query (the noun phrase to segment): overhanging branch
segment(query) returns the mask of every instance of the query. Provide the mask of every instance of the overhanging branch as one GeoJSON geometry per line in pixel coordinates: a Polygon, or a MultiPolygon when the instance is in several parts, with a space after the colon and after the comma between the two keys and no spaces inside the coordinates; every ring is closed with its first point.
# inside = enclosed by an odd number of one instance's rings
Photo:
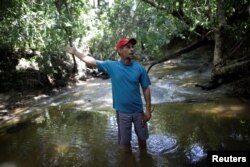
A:
{"type": "Polygon", "coordinates": [[[178,51],[172,54],[168,55],[165,57],[161,59],[150,64],[149,68],[148,68],[147,72],[149,72],[151,68],[155,65],[166,61],[171,59],[176,58],[180,56],[185,53],[189,52],[198,48],[208,43],[208,39],[206,38],[202,38],[202,39],[194,43],[189,46],[188,46],[185,48],[181,49],[178,51]]]}
{"type": "Polygon", "coordinates": [[[192,25],[193,23],[192,19],[191,19],[185,15],[182,9],[182,4],[181,2],[179,7],[177,7],[179,8],[173,11],[171,11],[167,8],[162,6],[151,0],[141,0],[144,2],[157,9],[160,10],[164,11],[169,12],[169,15],[171,15],[176,18],[188,25],[192,25]]]}

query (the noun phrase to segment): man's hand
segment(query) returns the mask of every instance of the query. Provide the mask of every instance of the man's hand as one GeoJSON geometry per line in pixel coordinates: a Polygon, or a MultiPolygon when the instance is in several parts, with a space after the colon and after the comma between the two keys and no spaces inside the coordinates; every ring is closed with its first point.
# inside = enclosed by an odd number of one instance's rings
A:
{"type": "Polygon", "coordinates": [[[145,112],[144,115],[144,121],[146,122],[150,120],[151,118],[151,112],[145,112]]]}
{"type": "Polygon", "coordinates": [[[64,49],[66,53],[72,54],[74,55],[84,62],[90,65],[96,66],[96,62],[95,58],[94,58],[90,56],[88,56],[81,52],[75,47],[65,47],[65,49],[64,49]]]}

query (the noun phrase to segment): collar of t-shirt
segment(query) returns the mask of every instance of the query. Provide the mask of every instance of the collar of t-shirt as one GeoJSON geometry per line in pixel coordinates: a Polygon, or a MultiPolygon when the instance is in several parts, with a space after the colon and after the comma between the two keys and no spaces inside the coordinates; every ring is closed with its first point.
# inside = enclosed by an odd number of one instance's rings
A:
{"type": "Polygon", "coordinates": [[[121,58],[120,60],[119,60],[121,64],[127,66],[131,66],[134,62],[134,60],[132,60],[129,64],[125,64],[121,58]]]}

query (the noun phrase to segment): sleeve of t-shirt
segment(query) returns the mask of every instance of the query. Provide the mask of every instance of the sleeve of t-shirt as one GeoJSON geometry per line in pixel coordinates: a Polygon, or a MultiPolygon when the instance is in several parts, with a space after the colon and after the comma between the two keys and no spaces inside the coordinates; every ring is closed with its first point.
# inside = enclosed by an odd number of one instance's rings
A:
{"type": "Polygon", "coordinates": [[[96,63],[98,70],[106,73],[109,74],[110,70],[110,68],[109,63],[110,65],[109,61],[103,61],[97,60],[96,63]]]}
{"type": "Polygon", "coordinates": [[[147,72],[146,72],[145,68],[141,67],[141,71],[140,82],[143,89],[145,89],[149,87],[150,84],[151,86],[151,82],[147,72]]]}

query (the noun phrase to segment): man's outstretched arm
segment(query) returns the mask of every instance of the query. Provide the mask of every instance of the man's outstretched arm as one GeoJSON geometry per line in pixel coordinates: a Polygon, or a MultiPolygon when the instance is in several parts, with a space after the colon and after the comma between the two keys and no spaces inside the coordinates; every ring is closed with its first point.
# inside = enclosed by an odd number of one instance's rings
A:
{"type": "Polygon", "coordinates": [[[96,59],[90,56],[86,55],[78,50],[77,48],[73,47],[66,47],[65,50],[66,53],[73,54],[81,60],[87,64],[91,65],[96,66],[96,59]]]}

